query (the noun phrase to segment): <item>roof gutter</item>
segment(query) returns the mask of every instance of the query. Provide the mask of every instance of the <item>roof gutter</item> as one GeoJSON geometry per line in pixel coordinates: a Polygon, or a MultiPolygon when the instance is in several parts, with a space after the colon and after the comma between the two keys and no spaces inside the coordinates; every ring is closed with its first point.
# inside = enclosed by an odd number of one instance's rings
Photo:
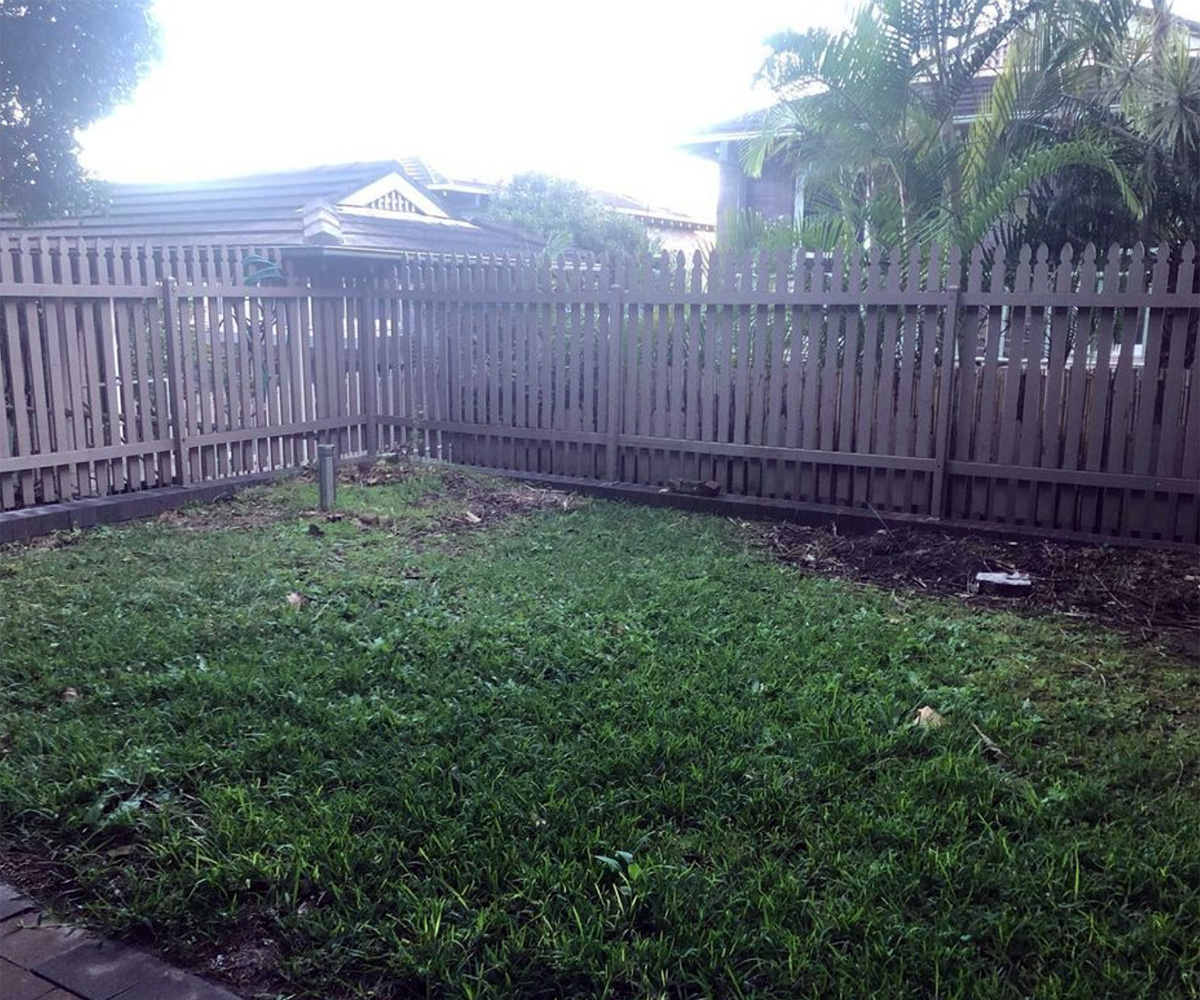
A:
{"type": "Polygon", "coordinates": [[[306,263],[347,262],[360,261],[369,263],[390,264],[417,257],[430,258],[445,258],[455,260],[488,260],[508,256],[512,257],[537,256],[535,252],[521,253],[511,251],[494,254],[391,249],[384,248],[319,245],[306,246],[284,246],[280,251],[285,261],[294,261],[306,263]]]}

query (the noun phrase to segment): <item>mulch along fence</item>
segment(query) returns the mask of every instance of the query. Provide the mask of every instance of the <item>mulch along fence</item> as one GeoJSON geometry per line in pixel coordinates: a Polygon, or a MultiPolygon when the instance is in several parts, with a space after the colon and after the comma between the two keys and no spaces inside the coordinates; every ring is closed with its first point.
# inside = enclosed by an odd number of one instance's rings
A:
{"type": "Polygon", "coordinates": [[[868,512],[884,519],[934,519],[1070,537],[1200,544],[1200,424],[1194,384],[1200,293],[1192,243],[1174,253],[1029,251],[1007,261],[924,248],[908,256],[777,253],[647,261],[413,258],[322,279],[284,274],[276,251],[242,247],[150,247],[21,240],[0,243],[0,370],[5,404],[0,419],[0,509],[239,477],[311,463],[317,440],[336,442],[343,457],[401,450],[457,463],[574,481],[702,492],[788,509],[868,512]]]}

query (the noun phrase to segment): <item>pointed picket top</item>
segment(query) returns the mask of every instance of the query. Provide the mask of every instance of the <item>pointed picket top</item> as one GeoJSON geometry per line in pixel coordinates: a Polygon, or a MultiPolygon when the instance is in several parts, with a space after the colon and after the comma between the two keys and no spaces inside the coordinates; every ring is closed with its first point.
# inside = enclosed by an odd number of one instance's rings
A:
{"type": "Polygon", "coordinates": [[[847,277],[846,282],[849,291],[862,294],[862,251],[861,246],[855,245],[851,250],[847,277]]]}
{"type": "Polygon", "coordinates": [[[905,290],[909,292],[919,291],[921,283],[922,253],[920,246],[914,246],[908,251],[907,270],[905,290]]]}
{"type": "Polygon", "coordinates": [[[769,289],[770,273],[770,264],[769,251],[760,248],[755,255],[753,281],[753,289],[765,300],[769,289]]]}
{"type": "Polygon", "coordinates": [[[1130,257],[1127,281],[1127,288],[1132,291],[1142,291],[1145,286],[1145,258],[1146,248],[1140,240],[1134,244],[1130,257]]]}
{"type": "Polygon", "coordinates": [[[873,244],[869,249],[867,257],[867,290],[876,290],[882,284],[883,276],[882,268],[884,257],[882,249],[878,244],[873,244]]]}
{"type": "Polygon", "coordinates": [[[957,244],[951,244],[947,250],[946,259],[946,287],[960,288],[963,282],[963,269],[962,248],[957,244]]]}
{"type": "Polygon", "coordinates": [[[1195,263],[1195,247],[1190,240],[1182,248],[1180,265],[1176,277],[1176,292],[1190,293],[1193,286],[1195,263]]]}
{"type": "Polygon", "coordinates": [[[834,250],[832,257],[832,262],[829,274],[829,289],[840,291],[843,286],[843,282],[845,274],[845,250],[840,246],[834,250]]]}
{"type": "MultiPolygon", "coordinates": [[[[1031,285],[1032,261],[1032,248],[1026,243],[1021,249],[1014,279],[1014,291],[1028,291],[1031,285]]],[[[1004,276],[1001,274],[1001,283],[999,287],[1003,287],[1004,276]]]]}
{"type": "Polygon", "coordinates": [[[774,275],[773,296],[776,301],[781,302],[786,299],[789,288],[789,279],[791,268],[791,251],[789,247],[780,247],[775,251],[774,266],[774,275]]]}
{"type": "Polygon", "coordinates": [[[1056,292],[1070,293],[1072,289],[1072,281],[1074,273],[1073,257],[1074,253],[1072,245],[1068,243],[1063,246],[1059,256],[1059,263],[1055,276],[1054,288],[1056,292]]]}
{"type": "Polygon", "coordinates": [[[1089,242],[1084,249],[1079,271],[1079,291],[1085,293],[1093,293],[1096,289],[1097,253],[1095,245],[1089,242]]]}
{"type": "Polygon", "coordinates": [[[1167,291],[1171,266],[1170,253],[1162,252],[1157,254],[1152,272],[1150,289],[1155,292],[1163,293],[1167,291]]]}
{"type": "Polygon", "coordinates": [[[924,268],[922,282],[922,289],[929,291],[936,291],[940,284],[940,270],[941,248],[937,242],[932,242],[929,246],[928,258],[924,262],[924,268]]]}

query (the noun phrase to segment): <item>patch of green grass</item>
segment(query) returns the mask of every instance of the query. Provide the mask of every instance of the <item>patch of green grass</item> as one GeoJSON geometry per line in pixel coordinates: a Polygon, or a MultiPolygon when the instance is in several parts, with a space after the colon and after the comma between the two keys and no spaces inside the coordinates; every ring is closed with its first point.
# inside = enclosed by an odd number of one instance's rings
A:
{"type": "Polygon", "coordinates": [[[602,503],[494,527],[447,546],[420,533],[443,515],[436,476],[392,486],[342,488],[346,505],[390,518],[388,529],[363,530],[348,519],[312,536],[299,512],[316,505],[312,487],[297,483],[241,496],[228,523],[203,528],[151,523],[93,532],[66,548],[10,551],[1,556],[0,791],[3,842],[46,851],[71,869],[89,919],[118,934],[152,936],[176,953],[225,938],[251,918],[280,942],[281,969],[302,996],[457,997],[1161,997],[1200,996],[1200,743],[1194,719],[1167,710],[1200,702],[1195,673],[1096,633],[805,577],[746,551],[723,520],[602,503]],[[936,731],[908,727],[916,707],[930,704],[949,720],[936,731]],[[267,510],[279,515],[245,527],[237,519],[267,510]]]}

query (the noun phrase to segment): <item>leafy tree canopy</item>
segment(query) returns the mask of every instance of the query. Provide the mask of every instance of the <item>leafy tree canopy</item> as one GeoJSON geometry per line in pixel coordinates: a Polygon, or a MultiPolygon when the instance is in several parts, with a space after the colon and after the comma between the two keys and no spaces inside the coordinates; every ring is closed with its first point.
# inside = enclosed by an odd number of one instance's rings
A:
{"type": "Polygon", "coordinates": [[[67,214],[94,205],[98,191],[78,162],[77,132],[103,116],[131,95],[138,81],[158,55],[158,32],[150,13],[150,0],[0,0],[0,209],[27,220],[67,214]]]}
{"type": "Polygon", "coordinates": [[[576,182],[535,172],[514,175],[493,200],[486,214],[487,220],[513,226],[546,239],[548,252],[555,254],[568,251],[625,253],[635,255],[647,253],[652,249],[645,228],[636,220],[613,211],[592,191],[576,182]]]}
{"type": "Polygon", "coordinates": [[[895,248],[936,240],[967,248],[1063,238],[1132,241],[1140,219],[1141,238],[1171,241],[1194,222],[1197,137],[1200,133],[1197,61],[1171,26],[1164,0],[1156,0],[1148,42],[1137,45],[1135,36],[1148,19],[1135,0],[867,0],[846,32],[786,33],[773,37],[762,75],[779,96],[760,139],[747,145],[743,158],[750,173],[759,171],[767,157],[789,160],[805,181],[806,220],[795,238],[810,246],[876,244],[895,248]],[[993,81],[968,125],[960,115],[981,75],[993,81]]]}

